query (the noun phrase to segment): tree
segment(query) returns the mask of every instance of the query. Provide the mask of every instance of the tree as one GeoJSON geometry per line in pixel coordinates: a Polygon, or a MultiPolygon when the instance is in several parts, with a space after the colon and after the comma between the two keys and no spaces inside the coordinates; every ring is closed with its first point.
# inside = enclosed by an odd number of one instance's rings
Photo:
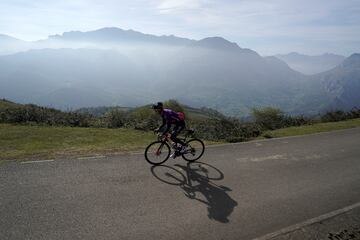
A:
{"type": "Polygon", "coordinates": [[[173,99],[171,99],[165,102],[164,103],[164,108],[169,108],[175,111],[180,112],[184,112],[185,110],[180,104],[179,102],[173,99]]]}
{"type": "Polygon", "coordinates": [[[115,109],[108,112],[105,114],[105,118],[107,123],[107,126],[111,128],[118,128],[123,127],[126,121],[126,116],[125,112],[117,109],[115,109]]]}
{"type": "Polygon", "coordinates": [[[266,108],[259,109],[253,108],[252,110],[252,114],[255,119],[255,121],[262,129],[267,130],[272,130],[277,129],[283,127],[285,117],[283,112],[280,109],[271,107],[264,107],[266,108]]]}

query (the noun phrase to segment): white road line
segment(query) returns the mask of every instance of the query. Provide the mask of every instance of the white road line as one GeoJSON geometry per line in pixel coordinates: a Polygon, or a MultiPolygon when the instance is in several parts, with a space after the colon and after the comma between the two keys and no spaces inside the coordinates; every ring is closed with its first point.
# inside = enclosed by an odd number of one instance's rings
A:
{"type": "Polygon", "coordinates": [[[353,209],[360,207],[360,202],[357,203],[352,205],[323,215],[307,220],[301,223],[300,223],[287,227],[275,232],[267,234],[258,238],[252,239],[255,240],[268,240],[276,237],[282,235],[286,234],[305,227],[325,220],[336,216],[347,212],[353,209]]]}
{"type": "Polygon", "coordinates": [[[48,160],[44,160],[30,161],[26,161],[20,163],[22,164],[27,164],[38,163],[53,162],[54,160],[55,159],[50,159],[48,160]]]}
{"type": "Polygon", "coordinates": [[[145,154],[143,152],[139,151],[135,152],[129,152],[130,155],[140,155],[145,154]]]}
{"type": "Polygon", "coordinates": [[[90,159],[99,159],[106,158],[106,156],[102,155],[98,155],[100,156],[92,156],[84,157],[80,157],[76,158],[79,160],[90,159]]]}
{"type": "Polygon", "coordinates": [[[246,145],[249,144],[264,143],[274,141],[281,141],[281,140],[301,138],[312,136],[333,134],[333,133],[345,131],[356,130],[360,130],[360,127],[356,127],[352,128],[335,130],[324,132],[322,132],[307,134],[293,136],[281,137],[276,137],[268,139],[263,139],[247,141],[243,142],[229,143],[224,143],[218,144],[206,145],[206,148],[214,148],[226,146],[246,145]]]}

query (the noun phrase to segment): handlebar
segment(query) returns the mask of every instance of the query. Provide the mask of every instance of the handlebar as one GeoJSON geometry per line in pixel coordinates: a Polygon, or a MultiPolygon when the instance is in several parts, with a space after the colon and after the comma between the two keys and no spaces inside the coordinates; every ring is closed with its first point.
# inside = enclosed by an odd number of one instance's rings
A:
{"type": "Polygon", "coordinates": [[[170,139],[171,134],[169,133],[161,134],[163,133],[158,133],[157,136],[159,141],[164,141],[170,139]]]}
{"type": "MultiPolygon", "coordinates": [[[[157,134],[158,140],[162,141],[170,139],[171,134],[170,133],[166,133],[164,134],[157,129],[153,130],[153,133],[156,134],[157,134]]],[[[194,130],[194,129],[189,128],[191,129],[186,129],[185,132],[185,137],[187,137],[193,135],[195,131],[194,130]]]]}

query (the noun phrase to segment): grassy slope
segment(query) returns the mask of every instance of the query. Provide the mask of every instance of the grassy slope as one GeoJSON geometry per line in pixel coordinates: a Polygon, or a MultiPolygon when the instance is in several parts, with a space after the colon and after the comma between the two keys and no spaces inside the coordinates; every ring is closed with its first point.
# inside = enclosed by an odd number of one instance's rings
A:
{"type": "Polygon", "coordinates": [[[0,159],[39,158],[45,158],[61,157],[75,155],[89,155],[99,153],[123,152],[142,149],[148,144],[155,139],[154,135],[139,131],[124,129],[81,128],[61,127],[32,126],[28,126],[5,124],[0,124],[0,159]]]}
{"type": "MultiPolygon", "coordinates": [[[[148,144],[157,139],[153,134],[129,129],[112,129],[90,128],[57,127],[39,126],[20,125],[8,124],[0,124],[0,164],[4,162],[4,159],[45,158],[55,158],[69,156],[89,155],[96,154],[132,151],[135,150],[143,150],[148,144]]],[[[210,119],[209,115],[199,109],[189,108],[189,116],[194,119],[210,119]]],[[[24,105],[11,102],[6,100],[0,99],[0,110],[15,108],[24,106],[24,105]]]]}
{"type": "MultiPolygon", "coordinates": [[[[123,152],[137,150],[142,150],[151,142],[155,140],[155,136],[150,133],[127,129],[80,128],[64,127],[28,126],[24,125],[0,124],[0,165],[7,159],[56,158],[70,156],[89,155],[106,153],[123,152]]],[[[341,129],[357,127],[360,127],[360,118],[341,122],[323,123],[305,126],[280,129],[266,132],[259,138],[270,137],[279,137],[300,135],[341,129]]],[[[197,109],[187,109],[192,118],[205,119],[210,118],[207,114],[197,109]]],[[[22,106],[14,103],[0,100],[0,109],[22,106]]]]}
{"type": "MultiPolygon", "coordinates": [[[[4,159],[38,159],[55,158],[101,154],[105,154],[138,150],[144,150],[147,145],[156,139],[153,134],[135,130],[125,129],[86,128],[58,127],[34,126],[5,124],[0,124],[0,166],[4,159]]],[[[305,126],[280,129],[272,131],[265,132],[261,138],[267,135],[271,137],[280,137],[300,135],[349,128],[360,127],[360,118],[346,121],[327,123],[322,123],[305,126]]],[[[212,144],[210,141],[206,144],[212,144]]]]}
{"type": "MultiPolygon", "coordinates": [[[[108,154],[135,151],[143,151],[148,144],[156,140],[156,136],[151,133],[129,129],[86,128],[66,127],[31,126],[7,124],[0,124],[0,165],[2,160],[25,159],[37,159],[60,158],[78,156],[86,156],[98,154],[108,154]]],[[[206,142],[206,144],[213,144],[213,142],[206,142]]]]}
{"type": "Polygon", "coordinates": [[[0,100],[0,109],[8,109],[16,107],[21,106],[21,105],[8,101],[1,99],[0,100]]]}
{"type": "Polygon", "coordinates": [[[337,122],[321,123],[319,123],[311,125],[306,125],[298,127],[292,127],[274,130],[272,131],[267,131],[262,134],[260,138],[271,138],[282,137],[293,136],[309,134],[314,133],[325,132],[350,128],[360,127],[360,119],[354,119],[350,120],[337,122]]]}

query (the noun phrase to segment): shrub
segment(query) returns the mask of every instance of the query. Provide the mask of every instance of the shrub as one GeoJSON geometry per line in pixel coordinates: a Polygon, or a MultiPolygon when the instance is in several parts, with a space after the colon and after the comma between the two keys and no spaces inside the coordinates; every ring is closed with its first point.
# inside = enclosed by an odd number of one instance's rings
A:
{"type": "Polygon", "coordinates": [[[207,140],[218,141],[238,142],[245,141],[251,138],[259,136],[261,132],[259,128],[256,124],[250,123],[242,123],[238,120],[232,119],[226,118],[228,119],[210,119],[206,120],[196,121],[189,122],[189,126],[196,129],[197,136],[207,140]]]}
{"type": "Polygon", "coordinates": [[[348,113],[350,118],[360,118],[360,109],[355,107],[348,113]]]}
{"type": "Polygon", "coordinates": [[[326,113],[322,116],[321,117],[321,121],[324,122],[333,122],[340,121],[348,119],[348,114],[343,111],[339,110],[335,111],[330,111],[326,113]]]}
{"type": "Polygon", "coordinates": [[[310,124],[311,124],[315,121],[310,118],[302,115],[298,116],[293,116],[287,115],[283,117],[282,126],[282,127],[299,126],[310,124]]]}
{"type": "Polygon", "coordinates": [[[115,109],[105,113],[104,118],[106,127],[111,128],[118,128],[123,127],[128,120],[125,112],[117,109],[115,109]]]}
{"type": "Polygon", "coordinates": [[[81,127],[89,127],[94,118],[89,114],[83,114],[72,112],[67,113],[57,110],[49,108],[41,107],[31,104],[26,105],[19,105],[15,107],[6,108],[0,109],[0,121],[6,123],[32,123],[52,125],[76,126],[81,127]]]}
{"type": "Polygon", "coordinates": [[[147,107],[143,107],[136,109],[137,110],[131,112],[129,118],[129,126],[131,126],[139,130],[152,130],[156,128],[160,125],[160,121],[161,119],[159,115],[152,110],[150,106],[145,106],[147,107]]]}
{"type": "Polygon", "coordinates": [[[164,103],[164,108],[169,108],[175,111],[180,112],[185,112],[185,110],[178,101],[171,99],[169,100],[164,102],[163,105],[164,103]]]}
{"type": "Polygon", "coordinates": [[[284,113],[279,109],[271,107],[264,107],[266,108],[259,109],[253,108],[252,110],[252,114],[255,120],[256,124],[258,124],[262,129],[267,130],[272,130],[280,128],[284,126],[284,122],[285,118],[284,113]]]}

